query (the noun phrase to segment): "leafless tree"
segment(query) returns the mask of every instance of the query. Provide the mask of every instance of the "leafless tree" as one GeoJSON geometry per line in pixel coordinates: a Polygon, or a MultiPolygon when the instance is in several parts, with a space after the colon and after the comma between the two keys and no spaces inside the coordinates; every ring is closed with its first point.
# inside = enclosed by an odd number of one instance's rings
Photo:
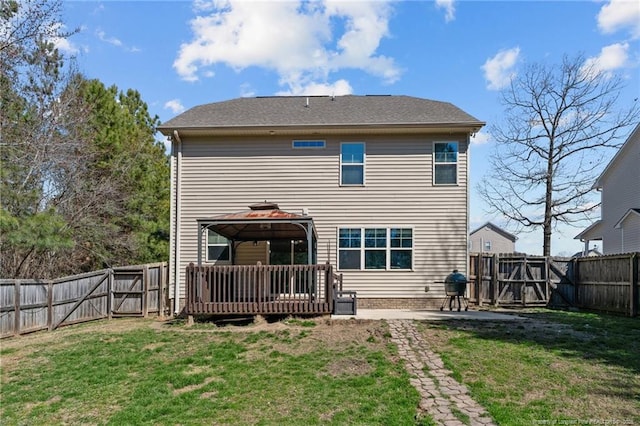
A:
{"type": "Polygon", "coordinates": [[[622,78],[600,70],[595,62],[586,60],[580,55],[573,58],[565,57],[560,65],[533,64],[526,67],[523,73],[513,79],[510,86],[502,92],[504,119],[489,128],[496,145],[490,160],[491,169],[478,186],[478,191],[490,207],[491,213],[499,213],[523,230],[543,229],[543,255],[551,255],[551,234],[558,224],[574,224],[587,218],[600,205],[593,200],[592,185],[604,166],[604,159],[613,149],[618,148],[631,127],[637,123],[640,117],[637,99],[629,106],[621,106],[621,95],[625,88],[622,78]]]}

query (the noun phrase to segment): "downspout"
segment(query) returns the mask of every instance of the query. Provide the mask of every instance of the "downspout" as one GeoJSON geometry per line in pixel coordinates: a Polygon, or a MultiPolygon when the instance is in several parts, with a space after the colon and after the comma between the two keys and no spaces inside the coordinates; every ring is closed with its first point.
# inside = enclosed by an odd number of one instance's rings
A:
{"type": "Polygon", "coordinates": [[[181,229],[180,225],[181,219],[181,183],[182,161],[182,142],[176,129],[173,133],[176,155],[175,197],[175,214],[174,263],[174,313],[179,315],[180,307],[179,297],[180,283],[180,272],[181,268],[180,263],[180,242],[181,240],[180,235],[181,229]]]}
{"type": "Polygon", "coordinates": [[[467,133],[466,166],[466,202],[467,206],[466,207],[465,246],[465,250],[466,255],[465,260],[465,268],[464,275],[468,276],[470,270],[469,267],[470,254],[469,245],[469,238],[470,210],[470,185],[471,141],[471,133],[467,133]]]}

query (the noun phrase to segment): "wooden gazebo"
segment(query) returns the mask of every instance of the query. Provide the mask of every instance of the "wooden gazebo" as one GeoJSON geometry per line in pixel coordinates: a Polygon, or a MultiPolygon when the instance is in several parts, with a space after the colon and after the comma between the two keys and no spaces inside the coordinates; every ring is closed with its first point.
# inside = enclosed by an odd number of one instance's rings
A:
{"type": "Polygon", "coordinates": [[[189,264],[186,273],[186,310],[189,315],[280,314],[330,314],[333,310],[333,298],[336,282],[341,288],[341,278],[334,274],[332,264],[316,264],[317,254],[317,237],[312,218],[305,214],[290,213],[279,209],[277,204],[265,202],[249,206],[250,210],[197,220],[198,264],[189,264]],[[259,262],[253,265],[203,265],[203,237],[210,229],[229,240],[232,252],[231,259],[235,260],[235,251],[242,242],[272,241],[277,240],[306,241],[307,255],[307,265],[264,265],[259,262]]]}

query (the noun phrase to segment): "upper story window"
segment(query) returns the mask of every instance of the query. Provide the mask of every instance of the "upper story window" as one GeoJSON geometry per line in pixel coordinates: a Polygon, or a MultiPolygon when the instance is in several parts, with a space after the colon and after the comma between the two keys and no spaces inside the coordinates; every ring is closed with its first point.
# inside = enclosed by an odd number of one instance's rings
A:
{"type": "Polygon", "coordinates": [[[413,248],[413,228],[401,228],[383,227],[381,228],[338,228],[338,268],[343,270],[412,270],[413,248]]]}
{"type": "Polygon", "coordinates": [[[434,170],[433,171],[433,181],[435,185],[450,184],[457,184],[458,164],[458,142],[434,142],[433,157],[434,170]]]}
{"type": "Polygon", "coordinates": [[[365,177],[365,143],[361,142],[345,142],[341,144],[340,163],[340,185],[364,185],[365,177]]]}
{"type": "Polygon", "coordinates": [[[208,262],[223,261],[230,261],[230,245],[229,240],[222,236],[211,230],[208,230],[207,239],[207,250],[206,250],[208,262]]]}
{"type": "Polygon", "coordinates": [[[326,142],[323,140],[295,140],[291,142],[294,149],[324,149],[326,146],[326,142]]]}
{"type": "Polygon", "coordinates": [[[486,251],[490,251],[492,247],[491,241],[489,240],[485,241],[484,242],[484,250],[486,251]]]}

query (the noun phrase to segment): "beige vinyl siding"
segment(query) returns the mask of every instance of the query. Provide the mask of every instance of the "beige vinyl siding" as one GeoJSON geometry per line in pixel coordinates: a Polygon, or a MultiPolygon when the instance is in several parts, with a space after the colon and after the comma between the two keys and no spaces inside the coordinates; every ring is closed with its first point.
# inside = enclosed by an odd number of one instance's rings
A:
{"type": "Polygon", "coordinates": [[[602,179],[602,196],[601,219],[603,223],[603,254],[614,254],[623,252],[622,231],[614,227],[630,208],[640,208],[640,169],[638,165],[640,161],[640,134],[635,132],[636,139],[627,141],[615,159],[615,163],[611,164],[607,173],[602,179]]]}
{"type": "MultiPolygon", "coordinates": [[[[345,288],[358,291],[358,297],[392,298],[403,297],[425,297],[424,289],[427,284],[433,289],[426,296],[441,297],[442,289],[433,283],[441,280],[455,268],[466,273],[467,233],[467,134],[400,137],[317,137],[326,141],[326,149],[292,149],[291,142],[296,137],[260,139],[227,138],[223,140],[205,139],[183,139],[181,239],[181,284],[184,279],[184,269],[188,262],[197,262],[196,219],[245,210],[249,204],[265,201],[277,202],[282,210],[301,213],[306,208],[314,220],[318,236],[318,262],[337,264],[337,231],[339,227],[410,227],[414,229],[413,271],[343,271],[345,288]],[[366,185],[362,187],[339,187],[340,142],[366,142],[366,185]],[[432,186],[432,153],[433,141],[459,141],[458,186],[432,186]]],[[[181,298],[185,288],[181,285],[181,298]]]]}
{"type": "Polygon", "coordinates": [[[267,264],[268,262],[268,243],[265,241],[258,241],[256,245],[251,242],[243,242],[237,246],[236,250],[234,263],[238,265],[254,265],[258,263],[267,264]]]}

